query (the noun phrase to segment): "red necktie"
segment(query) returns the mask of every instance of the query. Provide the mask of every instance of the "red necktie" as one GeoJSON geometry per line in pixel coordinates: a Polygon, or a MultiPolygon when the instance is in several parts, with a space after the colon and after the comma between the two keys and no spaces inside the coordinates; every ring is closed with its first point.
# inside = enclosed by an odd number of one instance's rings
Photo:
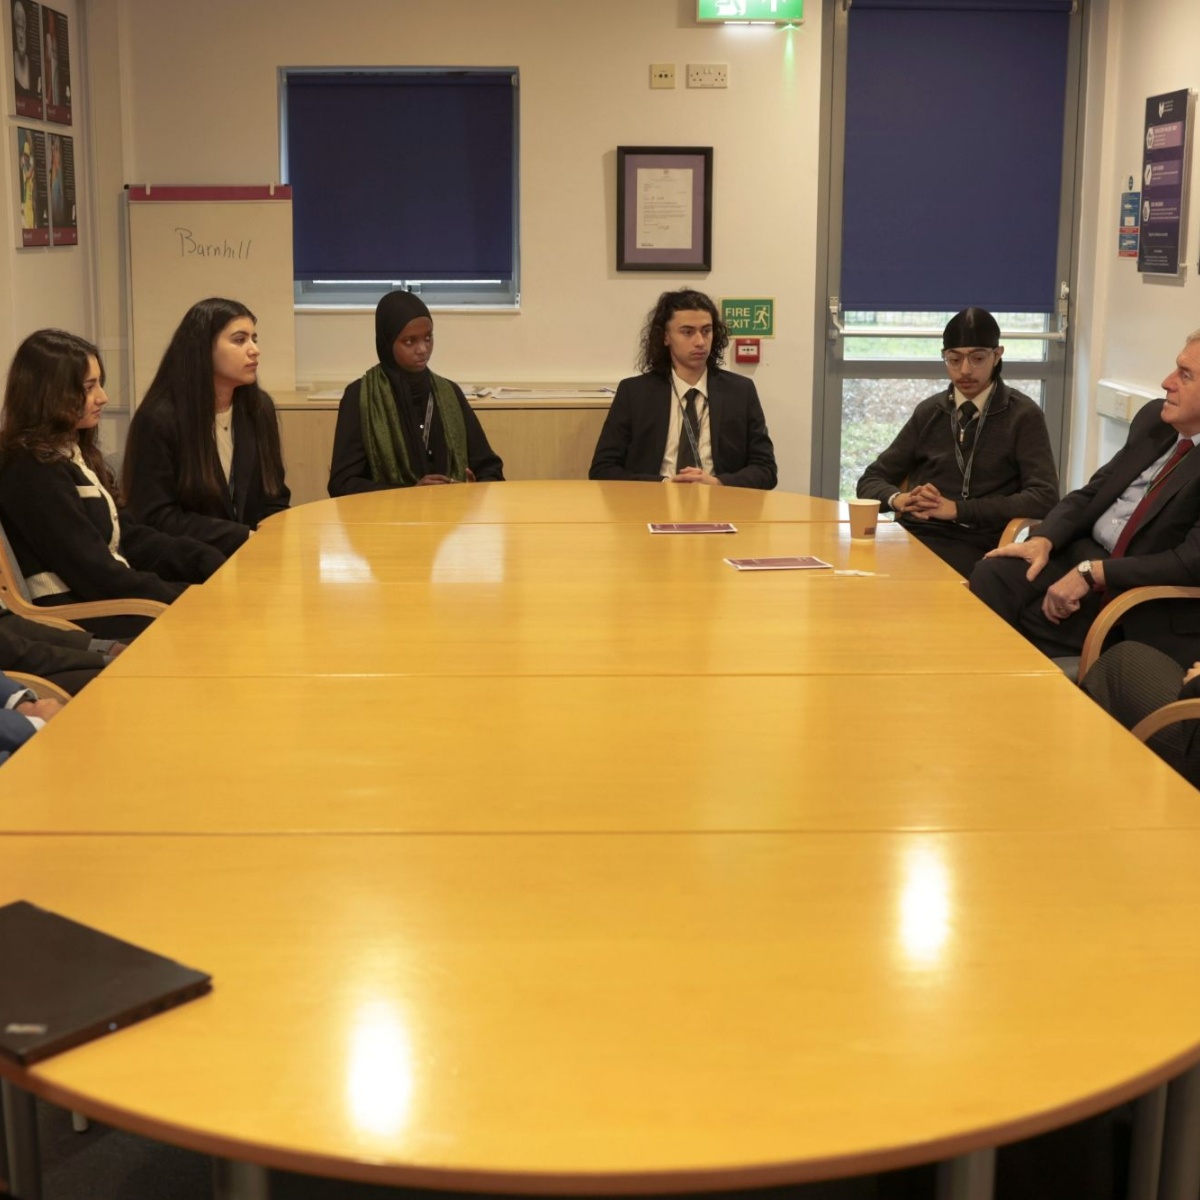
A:
{"type": "Polygon", "coordinates": [[[1153,480],[1126,523],[1112,551],[1112,557],[1123,557],[1130,541],[1144,519],[1151,504],[1160,486],[1188,452],[1193,449],[1194,444],[1191,439],[1184,438],[1177,443],[1171,456],[1153,480]]]}

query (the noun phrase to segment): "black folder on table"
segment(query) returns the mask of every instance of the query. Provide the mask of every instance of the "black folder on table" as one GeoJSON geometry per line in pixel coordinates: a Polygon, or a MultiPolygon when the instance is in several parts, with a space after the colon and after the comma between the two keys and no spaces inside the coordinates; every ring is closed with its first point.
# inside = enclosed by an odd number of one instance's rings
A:
{"type": "Polygon", "coordinates": [[[0,1054],[25,1066],[200,996],[211,989],[211,976],[21,900],[0,907],[0,1054]]]}

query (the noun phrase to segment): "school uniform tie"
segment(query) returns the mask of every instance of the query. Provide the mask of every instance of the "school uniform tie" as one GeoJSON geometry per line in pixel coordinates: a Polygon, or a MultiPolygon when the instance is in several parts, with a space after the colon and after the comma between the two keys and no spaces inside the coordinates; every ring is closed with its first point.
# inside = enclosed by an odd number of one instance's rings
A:
{"type": "Polygon", "coordinates": [[[958,443],[964,455],[969,455],[974,438],[973,432],[968,442],[968,434],[979,411],[978,407],[971,400],[965,400],[958,410],[957,418],[958,432],[958,443]]]}
{"type": "Polygon", "coordinates": [[[687,467],[696,467],[700,466],[692,447],[692,437],[689,437],[689,426],[698,448],[700,435],[700,428],[696,400],[699,395],[698,389],[692,388],[685,393],[684,402],[683,422],[681,426],[676,468],[678,473],[687,467]]]}
{"type": "Polygon", "coordinates": [[[1129,543],[1144,519],[1158,491],[1170,474],[1193,448],[1194,444],[1190,438],[1184,438],[1177,443],[1171,456],[1154,478],[1123,528],[1112,551],[1112,557],[1122,557],[1126,552],[1129,543]]]}

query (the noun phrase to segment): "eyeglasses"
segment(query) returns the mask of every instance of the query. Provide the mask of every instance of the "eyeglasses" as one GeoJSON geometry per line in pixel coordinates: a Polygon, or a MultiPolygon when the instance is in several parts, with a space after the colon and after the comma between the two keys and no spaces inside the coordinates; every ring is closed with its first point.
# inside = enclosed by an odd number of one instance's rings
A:
{"type": "Polygon", "coordinates": [[[974,369],[983,367],[996,352],[994,349],[975,349],[967,351],[959,351],[951,350],[943,352],[942,357],[946,365],[952,369],[958,369],[966,358],[974,369]]]}

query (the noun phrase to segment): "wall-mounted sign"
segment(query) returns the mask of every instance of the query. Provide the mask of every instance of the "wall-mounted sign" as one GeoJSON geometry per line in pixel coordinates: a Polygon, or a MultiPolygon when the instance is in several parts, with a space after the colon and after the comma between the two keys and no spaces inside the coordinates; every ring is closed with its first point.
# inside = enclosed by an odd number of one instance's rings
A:
{"type": "Polygon", "coordinates": [[[751,21],[785,23],[801,22],[803,18],[803,0],[697,0],[697,20],[701,22],[744,22],[751,21]]]}
{"type": "Polygon", "coordinates": [[[1138,257],[1138,269],[1140,273],[1175,275],[1179,273],[1184,217],[1186,210],[1186,182],[1190,138],[1188,89],[1149,97],[1146,102],[1143,145],[1142,195],[1138,257]]]}
{"type": "Polygon", "coordinates": [[[773,299],[756,299],[729,298],[721,300],[721,315],[731,337],[746,337],[761,338],[774,336],[773,299]]]}
{"type": "Polygon", "coordinates": [[[1134,191],[1121,192],[1121,211],[1118,250],[1119,257],[1137,258],[1140,227],[1141,193],[1134,191]]]}

